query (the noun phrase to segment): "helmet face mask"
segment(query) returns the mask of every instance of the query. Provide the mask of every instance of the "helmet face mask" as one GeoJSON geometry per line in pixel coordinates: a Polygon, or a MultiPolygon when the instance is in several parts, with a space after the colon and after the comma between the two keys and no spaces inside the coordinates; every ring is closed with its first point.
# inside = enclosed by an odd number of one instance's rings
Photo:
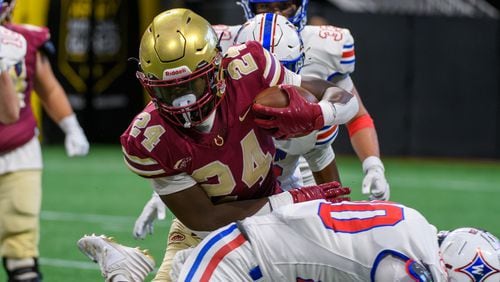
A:
{"type": "Polygon", "coordinates": [[[204,121],[215,109],[220,99],[217,95],[217,89],[215,81],[215,66],[212,64],[208,64],[204,67],[200,68],[197,72],[185,79],[161,80],[148,78],[141,72],[137,72],[137,76],[141,83],[152,99],[162,116],[177,126],[189,127],[194,126],[204,121]]]}
{"type": "Polygon", "coordinates": [[[285,67],[294,72],[298,73],[303,66],[305,57],[303,43],[300,35],[296,27],[283,16],[271,13],[260,14],[243,24],[236,36],[234,43],[245,43],[246,41],[253,40],[260,42],[262,46],[274,55],[285,67]]]}
{"type": "Polygon", "coordinates": [[[309,0],[241,0],[240,2],[236,2],[243,8],[245,15],[246,19],[249,20],[261,13],[279,13],[288,18],[288,20],[298,27],[298,30],[301,31],[307,22],[307,9],[309,0]]]}
{"type": "Polygon", "coordinates": [[[274,2],[269,2],[251,3],[250,6],[253,13],[257,15],[257,14],[266,13],[270,13],[275,11],[288,18],[293,16],[297,10],[297,6],[296,6],[294,1],[278,1],[274,2]]]}
{"type": "Polygon", "coordinates": [[[206,120],[219,104],[223,93],[219,93],[218,84],[216,79],[218,66],[220,62],[220,54],[217,47],[218,39],[210,24],[202,17],[187,9],[179,8],[166,11],[156,16],[152,23],[145,32],[141,41],[139,58],[141,71],[136,72],[137,77],[152,99],[162,117],[175,125],[187,128],[195,126],[206,120]]]}
{"type": "Polygon", "coordinates": [[[500,242],[498,238],[488,232],[474,228],[467,227],[465,228],[460,228],[447,232],[441,232],[438,236],[438,242],[440,242],[440,250],[449,276],[449,280],[454,282],[469,281],[476,281],[487,282],[500,280],[500,242]]]}

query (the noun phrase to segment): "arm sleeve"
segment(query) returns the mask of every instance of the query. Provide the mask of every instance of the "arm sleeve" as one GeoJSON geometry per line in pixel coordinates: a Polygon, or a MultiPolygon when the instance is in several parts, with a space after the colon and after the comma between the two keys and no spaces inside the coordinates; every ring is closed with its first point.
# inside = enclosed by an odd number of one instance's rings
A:
{"type": "Polygon", "coordinates": [[[350,76],[351,75],[344,75],[336,77],[338,79],[332,79],[331,81],[337,85],[339,87],[347,91],[352,93],[352,91],[354,88],[354,84],[350,76]]]}
{"type": "Polygon", "coordinates": [[[284,84],[288,84],[296,86],[300,86],[301,84],[301,76],[291,71],[292,70],[285,69],[285,73],[284,84]]]}
{"type": "Polygon", "coordinates": [[[321,170],[327,166],[329,164],[335,159],[335,154],[333,150],[332,146],[326,146],[324,147],[317,147],[303,155],[306,160],[308,163],[311,170],[311,171],[316,172],[321,170]]]}
{"type": "Polygon", "coordinates": [[[152,185],[154,190],[160,195],[166,195],[181,191],[185,189],[189,188],[193,186],[197,183],[192,177],[185,173],[180,174],[152,179],[152,185]]]}

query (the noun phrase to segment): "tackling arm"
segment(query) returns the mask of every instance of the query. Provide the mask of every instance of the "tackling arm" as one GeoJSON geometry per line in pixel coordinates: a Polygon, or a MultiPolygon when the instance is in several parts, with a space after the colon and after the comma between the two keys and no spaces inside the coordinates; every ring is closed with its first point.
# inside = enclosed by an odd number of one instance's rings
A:
{"type": "Polygon", "coordinates": [[[321,107],[324,121],[324,125],[343,124],[349,121],[359,110],[359,106],[358,97],[328,81],[305,76],[302,76],[301,85],[304,88],[308,90],[320,100],[319,104],[321,107]]]}
{"type": "Polygon", "coordinates": [[[327,125],[344,124],[354,116],[358,110],[358,103],[357,98],[350,93],[336,86],[332,83],[324,80],[306,77],[302,77],[301,87],[304,88],[321,100],[319,103],[312,103],[303,98],[295,87],[290,85],[281,85],[280,87],[288,96],[289,103],[287,107],[281,108],[277,108],[254,103],[252,107],[257,116],[255,122],[261,127],[270,131],[275,138],[280,139],[286,139],[304,135],[316,130],[320,129],[327,125]]]}

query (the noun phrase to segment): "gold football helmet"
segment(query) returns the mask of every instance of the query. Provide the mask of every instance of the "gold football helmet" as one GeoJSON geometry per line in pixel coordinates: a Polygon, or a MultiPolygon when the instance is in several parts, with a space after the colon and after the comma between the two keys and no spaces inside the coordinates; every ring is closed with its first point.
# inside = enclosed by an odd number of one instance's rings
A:
{"type": "Polygon", "coordinates": [[[218,94],[216,74],[221,57],[216,33],[205,19],[189,9],[179,8],[165,11],[156,16],[145,32],[140,43],[139,58],[141,71],[137,71],[137,76],[151,97],[161,115],[169,121],[178,126],[192,127],[206,120],[219,104],[222,94],[218,94]]]}

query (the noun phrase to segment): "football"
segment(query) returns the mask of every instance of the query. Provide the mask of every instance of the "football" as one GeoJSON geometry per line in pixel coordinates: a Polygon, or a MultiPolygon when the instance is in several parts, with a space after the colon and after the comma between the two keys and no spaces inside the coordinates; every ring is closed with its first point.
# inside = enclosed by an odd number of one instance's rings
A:
{"type": "MultiPolygon", "coordinates": [[[[284,108],[289,105],[289,101],[287,93],[282,89],[278,86],[274,86],[266,89],[260,92],[255,98],[254,103],[270,107],[279,108],[284,108]]],[[[317,103],[318,101],[316,97],[311,93],[307,90],[301,87],[297,86],[291,86],[297,89],[300,95],[308,101],[312,103],[317,103]]]]}

